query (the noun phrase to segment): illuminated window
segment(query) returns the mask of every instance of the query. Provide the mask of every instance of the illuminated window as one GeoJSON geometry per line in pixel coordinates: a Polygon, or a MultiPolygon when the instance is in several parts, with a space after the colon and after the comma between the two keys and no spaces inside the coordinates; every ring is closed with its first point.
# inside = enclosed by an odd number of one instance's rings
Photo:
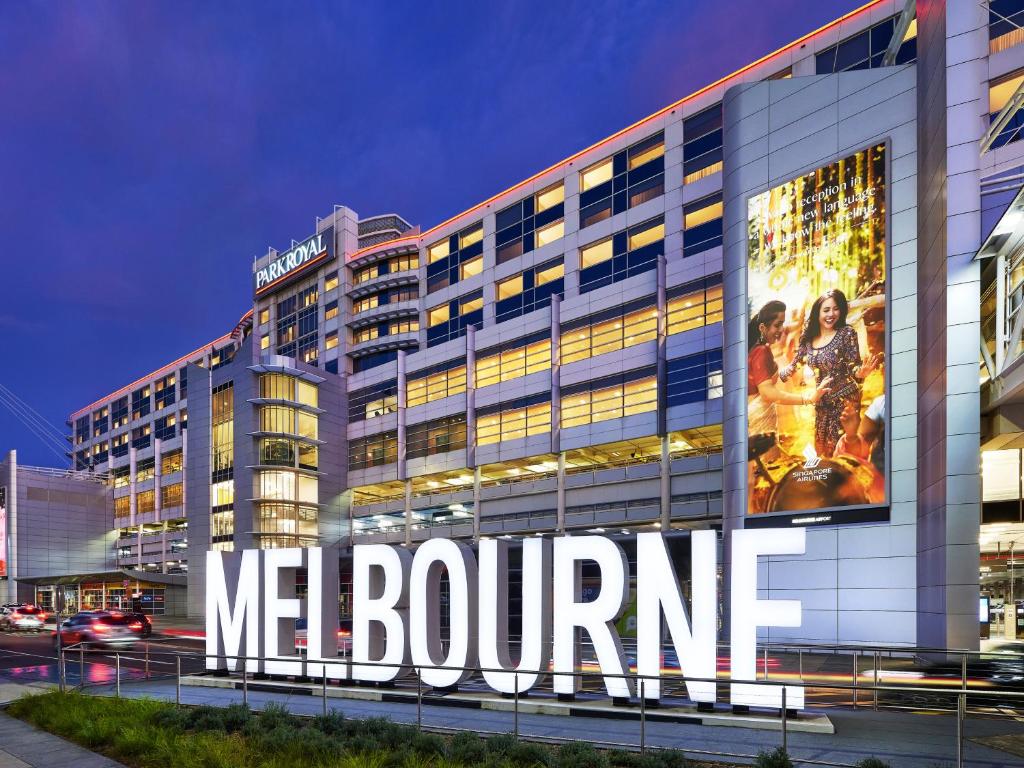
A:
{"type": "Polygon", "coordinates": [[[170,485],[161,488],[161,508],[167,508],[181,506],[183,502],[183,487],[182,482],[170,485]]]}
{"type": "Polygon", "coordinates": [[[295,434],[295,417],[296,409],[283,406],[262,406],[260,410],[260,431],[274,433],[295,434]]]}
{"type": "Polygon", "coordinates": [[[296,381],[296,400],[301,403],[313,407],[317,407],[318,403],[318,387],[314,384],[300,379],[296,381]]]}
{"type": "MultiPolygon", "coordinates": [[[[1024,80],[1024,71],[1019,71],[993,81],[989,85],[989,104],[990,122],[994,121],[1004,107],[1024,80]]],[[[1020,139],[1021,129],[1024,125],[1024,114],[1019,109],[1001,130],[994,140],[992,146],[999,147],[1020,139]]]]}
{"type": "Polygon", "coordinates": [[[684,183],[691,183],[721,170],[722,166],[722,104],[716,104],[684,120],[683,128],[684,138],[683,152],[684,168],[684,183]]]}
{"type": "Polygon", "coordinates": [[[548,337],[532,341],[525,339],[516,346],[491,353],[481,353],[477,358],[475,372],[476,387],[480,388],[503,381],[507,381],[536,372],[550,369],[551,359],[551,343],[548,337]]]}
{"type": "Polygon", "coordinates": [[[136,510],[137,514],[147,514],[155,511],[155,490],[147,490],[136,493],[136,510]]]}
{"type": "Polygon", "coordinates": [[[390,380],[362,389],[350,392],[348,398],[349,422],[365,420],[397,411],[397,379],[390,380]]]}
{"type": "Polygon", "coordinates": [[[481,241],[483,238],[483,229],[482,225],[478,225],[470,229],[465,230],[459,234],[459,246],[460,250],[481,241]]]}
{"type": "Polygon", "coordinates": [[[564,184],[560,182],[557,184],[537,193],[535,197],[535,210],[537,214],[545,211],[554,206],[564,202],[564,184]]]}
{"type": "Polygon", "coordinates": [[[338,332],[332,332],[325,335],[325,348],[328,350],[336,348],[338,345],[338,332]]]}
{"type": "Polygon", "coordinates": [[[432,327],[448,321],[450,317],[450,313],[449,304],[446,303],[427,310],[428,327],[432,327]]]}
{"type": "Polygon", "coordinates": [[[182,470],[183,466],[183,454],[181,450],[176,450],[165,454],[161,458],[161,471],[163,475],[168,475],[182,470]]]}
{"type": "Polygon", "coordinates": [[[379,327],[376,325],[371,325],[357,330],[354,335],[354,342],[357,344],[372,340],[377,338],[379,334],[379,327]]]}
{"type": "Polygon", "coordinates": [[[261,325],[265,324],[269,322],[270,316],[269,308],[264,308],[259,311],[259,324],[261,325]]]}
{"type": "Polygon", "coordinates": [[[667,331],[669,335],[702,327],[709,324],[722,321],[722,288],[719,277],[698,281],[678,289],[679,295],[670,295],[667,304],[667,331]]]}
{"type": "Polygon", "coordinates": [[[377,307],[379,302],[379,296],[376,294],[354,301],[353,304],[353,314],[359,314],[373,308],[377,307]]]}
{"type": "Polygon", "coordinates": [[[462,364],[452,368],[430,369],[410,374],[407,380],[406,402],[408,407],[412,407],[464,392],[466,388],[466,366],[462,364]]]}
{"type": "MultiPolygon", "coordinates": [[[[476,432],[478,444],[482,445],[523,438],[527,436],[551,432],[551,404],[546,400],[542,402],[515,404],[504,404],[504,409],[496,412],[478,412],[476,432]]],[[[541,397],[548,398],[547,392],[541,397]]]]}
{"type": "MultiPolygon", "coordinates": [[[[1010,48],[1024,42],[1024,4],[1019,0],[989,0],[989,53],[996,53],[1010,48]]],[[[916,36],[916,18],[914,22],[916,36]]]]}
{"type": "Polygon", "coordinates": [[[541,266],[535,273],[535,287],[536,287],[564,278],[564,262],[560,259],[557,263],[551,266],[541,266]]]}
{"type": "Polygon", "coordinates": [[[613,254],[613,241],[609,239],[582,248],[580,252],[580,269],[589,267],[611,259],[613,254]]]}
{"type": "Polygon", "coordinates": [[[628,249],[631,251],[638,249],[650,244],[664,239],[664,222],[660,220],[655,222],[644,224],[629,230],[628,239],[628,249]]]}
{"type": "Polygon", "coordinates": [[[324,288],[325,292],[337,288],[339,281],[338,275],[336,273],[329,276],[325,279],[325,283],[324,288]]]}
{"type": "MultiPolygon", "coordinates": [[[[883,59],[895,31],[895,22],[898,16],[892,16],[870,28],[843,40],[838,43],[817,53],[815,58],[816,74],[830,74],[838,72],[875,68],[883,65],[883,59]]],[[[916,57],[916,25],[912,24],[905,35],[898,50],[894,63],[900,65],[913,61],[916,57]]]]}
{"type": "Polygon", "coordinates": [[[564,234],[564,221],[558,221],[536,230],[535,234],[536,242],[536,247],[541,247],[562,238],[564,234]]]}
{"type": "Polygon", "coordinates": [[[263,334],[260,339],[260,350],[267,350],[270,346],[270,338],[269,334],[263,334]]]}
{"type": "Polygon", "coordinates": [[[419,322],[418,318],[408,318],[406,319],[391,321],[389,325],[389,335],[393,335],[397,334],[415,332],[419,331],[419,322]]]}
{"type": "Polygon", "coordinates": [[[499,301],[522,293],[523,289],[523,277],[522,274],[500,281],[496,285],[496,297],[499,301]]]}
{"type": "Polygon", "coordinates": [[[575,387],[564,388],[562,399],[562,428],[568,428],[657,410],[657,385],[655,376],[651,375],[626,381],[621,377],[610,377],[619,381],[608,386],[603,386],[601,381],[590,382],[580,386],[579,390],[575,387]]]}
{"type": "Polygon", "coordinates": [[[721,194],[717,193],[684,206],[684,216],[683,253],[684,257],[722,245],[722,219],[723,207],[721,194]]]}
{"type": "Polygon", "coordinates": [[[480,274],[483,268],[483,257],[479,256],[462,263],[459,268],[460,280],[464,280],[470,277],[480,274]]]}
{"type": "Polygon", "coordinates": [[[336,300],[325,305],[325,320],[329,320],[337,317],[339,313],[338,308],[338,304],[336,300]]]}
{"type": "Polygon", "coordinates": [[[649,341],[657,338],[657,309],[653,305],[631,310],[624,308],[618,308],[598,315],[596,320],[590,319],[586,324],[564,330],[561,335],[561,362],[565,364],[649,341]]]}
{"type": "Polygon", "coordinates": [[[482,309],[483,305],[482,295],[472,297],[467,297],[460,301],[460,316],[482,309]]]}
{"type": "Polygon", "coordinates": [[[295,400],[295,380],[292,376],[276,373],[265,373],[260,375],[259,384],[260,397],[264,399],[272,399],[295,400]]]}
{"type": "Polygon", "coordinates": [[[669,435],[670,447],[670,455],[672,459],[721,453],[723,444],[722,424],[712,424],[699,427],[673,432],[669,435]]]}
{"type": "Polygon", "coordinates": [[[664,194],[664,132],[659,132],[617,153],[613,157],[582,172],[579,205],[579,228],[583,229],[664,194]]]}
{"type": "Polygon", "coordinates": [[[428,262],[432,263],[448,256],[450,252],[449,240],[446,237],[446,239],[433,245],[428,248],[428,262]]]}
{"type": "Polygon", "coordinates": [[[234,483],[232,479],[211,484],[211,506],[216,507],[233,504],[234,498],[234,483]]]}
{"type": "Polygon", "coordinates": [[[629,148],[627,155],[628,159],[628,169],[633,170],[651,161],[664,155],[664,135],[660,133],[629,148]]]}
{"type": "Polygon", "coordinates": [[[580,191],[584,192],[589,190],[612,179],[613,171],[613,163],[611,158],[609,158],[589,167],[580,173],[580,191]]]}
{"type": "Polygon", "coordinates": [[[115,497],[114,500],[114,511],[115,517],[128,517],[130,514],[130,496],[126,495],[127,496],[115,497]]]}

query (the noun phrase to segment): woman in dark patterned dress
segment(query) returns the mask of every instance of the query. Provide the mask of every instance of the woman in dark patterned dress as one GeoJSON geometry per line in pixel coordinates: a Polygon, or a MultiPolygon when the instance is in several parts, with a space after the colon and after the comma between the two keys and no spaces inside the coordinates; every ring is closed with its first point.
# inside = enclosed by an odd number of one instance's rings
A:
{"type": "Polygon", "coordinates": [[[831,457],[838,441],[843,432],[842,415],[847,403],[852,403],[859,417],[862,383],[865,377],[877,367],[880,358],[876,355],[862,363],[856,331],[847,324],[848,302],[844,294],[838,289],[832,289],[816,299],[812,306],[800,338],[796,355],[791,363],[779,372],[779,378],[785,382],[795,374],[802,363],[813,369],[818,384],[830,378],[829,393],[815,402],[815,450],[818,456],[831,457]]]}

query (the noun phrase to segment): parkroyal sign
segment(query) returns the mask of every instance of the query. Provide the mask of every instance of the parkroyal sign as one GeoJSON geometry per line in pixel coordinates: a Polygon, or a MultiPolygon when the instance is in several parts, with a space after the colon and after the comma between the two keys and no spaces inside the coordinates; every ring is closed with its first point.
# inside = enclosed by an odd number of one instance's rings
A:
{"type": "Polygon", "coordinates": [[[276,258],[266,266],[256,271],[254,275],[255,289],[257,293],[284,278],[314,260],[319,259],[330,259],[333,253],[333,226],[300,243],[276,258]]]}
{"type": "MultiPolygon", "coordinates": [[[[442,689],[456,685],[472,674],[463,668],[482,668],[485,683],[500,693],[526,693],[550,673],[556,694],[575,694],[580,685],[580,633],[589,635],[608,696],[619,698],[637,694],[615,625],[629,602],[631,575],[625,552],[612,538],[594,535],[522,540],[522,632],[518,660],[514,660],[508,636],[508,540],[481,540],[476,554],[466,544],[446,539],[429,539],[414,551],[379,543],[353,547],[353,614],[351,659],[337,656],[339,551],[331,548],[293,548],[207,553],[206,632],[207,669],[247,672],[375,682],[388,682],[418,670],[425,684],[442,689]],[[449,635],[446,652],[441,639],[440,592],[442,570],[449,580],[449,635]],[[581,570],[585,562],[595,563],[601,579],[593,600],[582,599],[581,570]],[[295,619],[308,619],[306,656],[295,653],[295,619]],[[296,598],[296,571],[307,571],[307,598],[296,598]]],[[[691,532],[692,601],[688,611],[663,535],[659,532],[636,535],[636,673],[645,677],[643,696],[650,699],[660,698],[662,637],[669,637],[682,668],[691,701],[715,702],[717,603],[717,543],[714,531],[691,532]]],[[[801,625],[801,604],[795,600],[766,600],[757,598],[757,558],[762,555],[800,555],[805,550],[805,529],[734,530],[731,537],[730,594],[731,704],[781,708],[782,688],[742,682],[756,680],[756,635],[759,627],[796,627],[801,625]]],[[[803,688],[787,686],[787,708],[803,708],[803,688]]]]}

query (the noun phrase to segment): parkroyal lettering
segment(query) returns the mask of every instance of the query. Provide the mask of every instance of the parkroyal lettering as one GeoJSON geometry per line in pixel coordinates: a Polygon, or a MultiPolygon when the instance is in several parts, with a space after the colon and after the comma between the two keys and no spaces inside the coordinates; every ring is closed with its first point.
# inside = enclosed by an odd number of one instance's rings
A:
{"type": "MultiPolygon", "coordinates": [[[[476,553],[463,542],[431,538],[415,550],[376,543],[353,546],[353,614],[351,659],[337,656],[339,550],[332,548],[289,548],[233,552],[207,551],[206,646],[207,669],[258,673],[373,682],[389,682],[418,671],[426,685],[451,689],[479,668],[486,684],[499,693],[525,693],[550,674],[555,694],[575,694],[581,684],[579,640],[582,632],[590,638],[607,695],[617,698],[639,695],[615,625],[629,603],[631,575],[624,549],[610,537],[585,535],[522,539],[522,635],[515,661],[508,635],[508,540],[481,540],[476,553]],[[585,561],[596,565],[600,577],[596,595],[584,602],[580,574],[585,561]],[[441,573],[447,573],[449,620],[447,646],[441,642],[441,573]],[[295,651],[295,620],[307,619],[306,655],[295,651]],[[295,597],[296,571],[306,569],[308,588],[305,599],[295,597]]],[[[691,605],[687,606],[662,532],[636,535],[636,673],[644,678],[643,697],[659,699],[662,640],[667,637],[676,652],[684,676],[691,701],[714,703],[717,652],[717,543],[714,531],[691,532],[691,605]]],[[[805,553],[805,528],[733,531],[730,542],[730,698],[731,704],[780,708],[782,686],[759,686],[746,681],[756,681],[756,640],[758,627],[799,627],[802,607],[798,600],[766,600],[757,598],[757,557],[805,553]]],[[[803,688],[786,686],[787,707],[803,708],[803,688]]]]}
{"type": "Polygon", "coordinates": [[[257,291],[305,264],[309,261],[325,252],[327,248],[324,242],[324,237],[322,233],[313,236],[277,258],[265,267],[257,271],[255,277],[257,291]]]}

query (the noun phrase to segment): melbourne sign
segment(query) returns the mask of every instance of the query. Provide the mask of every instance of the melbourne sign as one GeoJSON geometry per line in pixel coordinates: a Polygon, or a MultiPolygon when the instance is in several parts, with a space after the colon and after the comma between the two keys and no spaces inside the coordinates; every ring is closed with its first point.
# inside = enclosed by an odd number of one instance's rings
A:
{"type": "Polygon", "coordinates": [[[300,243],[276,258],[264,267],[254,273],[255,291],[258,293],[268,286],[290,275],[310,262],[316,260],[328,260],[333,257],[334,249],[333,243],[334,235],[334,230],[332,226],[300,243]]]}
{"type": "MultiPolygon", "coordinates": [[[[209,669],[334,679],[385,682],[419,671],[424,683],[441,689],[455,686],[471,674],[466,668],[480,668],[485,683],[500,693],[526,693],[549,674],[556,694],[574,694],[580,686],[580,636],[589,635],[608,696],[660,698],[662,639],[668,637],[677,653],[691,700],[712,703],[716,699],[717,581],[717,544],[715,531],[691,532],[691,602],[687,607],[663,534],[656,532],[636,535],[636,573],[631,574],[625,551],[611,538],[595,535],[522,540],[522,635],[516,659],[509,638],[509,540],[481,540],[476,553],[463,543],[445,539],[429,539],[414,551],[379,543],[353,547],[353,614],[351,659],[337,654],[339,551],[331,548],[294,548],[207,553],[206,650],[209,669]],[[636,673],[646,678],[639,693],[615,625],[630,606],[630,581],[635,581],[636,673]],[[441,642],[441,577],[447,573],[449,623],[447,644],[441,642]],[[581,580],[583,563],[597,565],[599,587],[583,599],[581,580]],[[303,617],[308,622],[306,655],[295,652],[295,621],[303,617]],[[295,596],[296,572],[306,570],[308,589],[305,599],[295,596]]],[[[796,627],[801,625],[800,601],[758,599],[757,560],[760,555],[804,554],[805,529],[735,530],[731,538],[730,591],[731,703],[780,708],[782,688],[743,682],[756,680],[756,640],[758,627],[796,627]]],[[[803,707],[803,688],[787,687],[787,708],[803,707]]]]}

